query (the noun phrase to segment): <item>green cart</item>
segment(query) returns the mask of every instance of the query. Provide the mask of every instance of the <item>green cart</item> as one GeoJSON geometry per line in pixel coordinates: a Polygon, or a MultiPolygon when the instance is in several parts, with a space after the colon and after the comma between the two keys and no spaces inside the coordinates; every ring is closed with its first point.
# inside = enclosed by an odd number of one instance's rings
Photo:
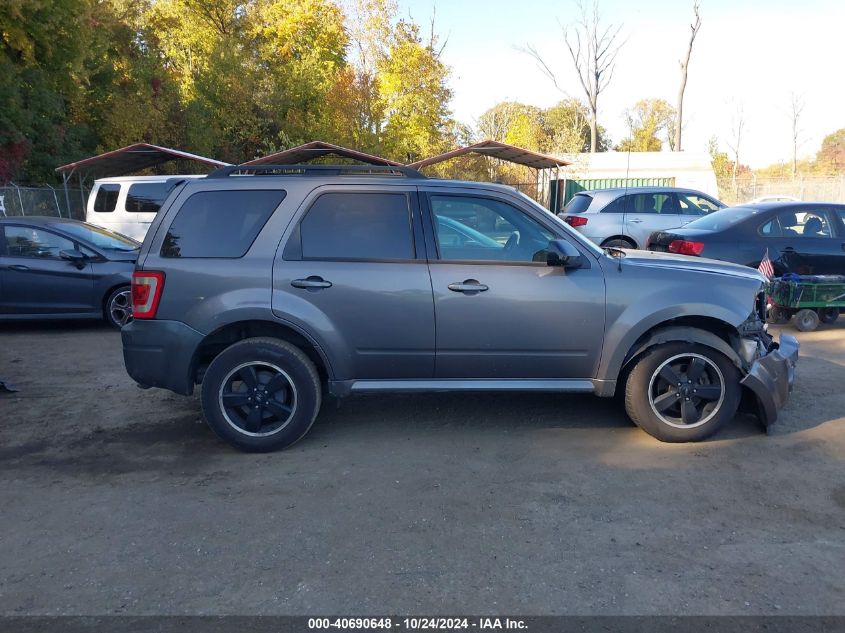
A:
{"type": "Polygon", "coordinates": [[[775,323],[787,323],[791,318],[799,331],[814,331],[820,322],[830,324],[835,322],[839,316],[841,308],[845,308],[845,276],[831,275],[818,275],[808,276],[789,275],[773,280],[768,285],[768,294],[770,298],[769,321],[775,323]]]}

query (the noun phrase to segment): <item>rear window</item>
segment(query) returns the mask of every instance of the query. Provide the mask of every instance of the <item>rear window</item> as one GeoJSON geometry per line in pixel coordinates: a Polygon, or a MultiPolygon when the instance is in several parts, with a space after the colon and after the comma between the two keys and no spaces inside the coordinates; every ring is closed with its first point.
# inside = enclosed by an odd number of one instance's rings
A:
{"type": "Polygon", "coordinates": [[[94,206],[94,211],[99,213],[108,212],[112,212],[115,210],[120,189],[120,184],[101,184],[95,197],[94,206]]]}
{"type": "Polygon", "coordinates": [[[589,207],[593,200],[592,196],[584,194],[577,194],[565,206],[563,212],[571,214],[577,214],[585,212],[589,207]]]}
{"type": "Polygon", "coordinates": [[[735,207],[717,211],[686,224],[684,228],[714,231],[722,230],[737,223],[746,219],[759,212],[761,210],[745,207],[735,207]]]}
{"type": "Polygon", "coordinates": [[[196,193],[189,197],[179,210],[164,238],[161,253],[162,257],[177,258],[239,258],[245,254],[273,212],[285,197],[286,192],[279,190],[242,190],[238,191],[213,191],[196,193]]]}
{"type": "Polygon", "coordinates": [[[165,200],[174,187],[177,181],[175,180],[170,183],[165,182],[151,183],[140,183],[132,184],[128,190],[125,205],[126,212],[141,213],[157,213],[165,200]]]}
{"type": "Polygon", "coordinates": [[[404,194],[368,193],[328,193],[320,196],[308,211],[300,225],[302,255],[304,259],[336,260],[341,259],[366,260],[406,260],[415,258],[408,197],[404,194]]]}

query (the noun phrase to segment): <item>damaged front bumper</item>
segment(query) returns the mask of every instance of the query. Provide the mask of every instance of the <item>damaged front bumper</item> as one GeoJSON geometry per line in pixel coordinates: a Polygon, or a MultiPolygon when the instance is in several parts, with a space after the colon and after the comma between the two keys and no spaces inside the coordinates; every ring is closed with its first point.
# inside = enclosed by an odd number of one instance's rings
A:
{"type": "Polygon", "coordinates": [[[767,353],[754,361],[751,365],[747,374],[741,381],[742,385],[749,388],[755,395],[758,403],[758,415],[765,426],[769,427],[777,420],[778,412],[786,403],[792,388],[794,377],[794,370],[798,357],[800,345],[796,338],[785,334],[781,334],[779,343],[772,342],[767,353]]]}

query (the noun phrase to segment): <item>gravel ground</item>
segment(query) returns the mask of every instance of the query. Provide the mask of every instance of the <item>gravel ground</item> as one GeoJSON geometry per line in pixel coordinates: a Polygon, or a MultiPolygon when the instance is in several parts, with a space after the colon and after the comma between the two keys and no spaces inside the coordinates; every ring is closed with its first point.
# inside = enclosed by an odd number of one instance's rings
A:
{"type": "Polygon", "coordinates": [[[775,434],[765,435],[755,419],[743,415],[711,441],[693,445],[662,445],[632,426],[617,402],[585,396],[537,395],[433,395],[357,398],[340,404],[328,400],[311,433],[290,450],[268,455],[241,455],[220,442],[200,420],[198,399],[136,388],[123,370],[119,335],[97,324],[0,325],[0,378],[15,383],[20,393],[0,395],[0,614],[358,614],[373,613],[666,614],[845,614],[845,325],[800,335],[803,347],[795,391],[775,434]]]}

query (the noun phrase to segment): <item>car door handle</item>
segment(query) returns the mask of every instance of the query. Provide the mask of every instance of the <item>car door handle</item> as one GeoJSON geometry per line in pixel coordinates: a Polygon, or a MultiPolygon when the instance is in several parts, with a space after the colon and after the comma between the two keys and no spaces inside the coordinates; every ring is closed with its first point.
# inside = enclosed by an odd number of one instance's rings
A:
{"type": "Polygon", "coordinates": [[[643,220],[639,218],[632,218],[634,219],[630,219],[629,222],[634,223],[639,223],[643,222],[643,220]]]}
{"type": "Polygon", "coordinates": [[[17,264],[13,264],[8,266],[9,270],[22,271],[28,271],[30,267],[23,265],[17,264]]]}
{"type": "Polygon", "coordinates": [[[792,247],[790,246],[783,248],[783,252],[788,253],[794,253],[795,251],[796,250],[792,247]]]}
{"type": "Polygon", "coordinates": [[[456,282],[448,285],[449,290],[456,292],[460,292],[468,294],[474,294],[488,290],[488,286],[481,283],[473,279],[469,279],[462,282],[456,282]]]}
{"type": "Polygon", "coordinates": [[[307,289],[316,289],[331,288],[332,283],[323,279],[322,277],[316,276],[310,276],[304,279],[295,279],[290,282],[293,287],[307,289]]]}

